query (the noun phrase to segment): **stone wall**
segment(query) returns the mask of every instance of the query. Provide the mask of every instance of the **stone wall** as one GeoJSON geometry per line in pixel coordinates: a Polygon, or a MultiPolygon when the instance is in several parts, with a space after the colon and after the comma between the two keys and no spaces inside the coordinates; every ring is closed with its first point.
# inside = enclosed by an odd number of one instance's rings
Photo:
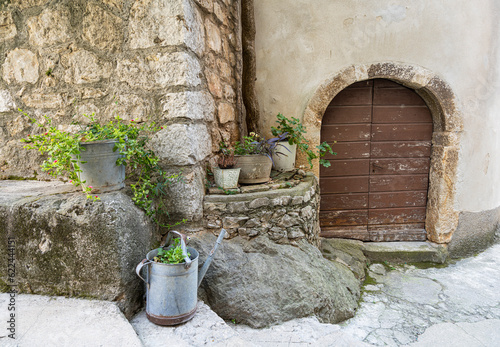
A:
{"type": "Polygon", "coordinates": [[[139,122],[152,120],[164,126],[164,130],[157,134],[152,143],[157,153],[172,171],[182,171],[186,180],[170,190],[171,200],[168,204],[173,218],[188,218],[195,227],[202,217],[202,201],[204,193],[205,163],[216,149],[221,139],[231,140],[239,136],[238,128],[240,111],[239,82],[240,68],[239,7],[238,2],[227,0],[58,0],[13,0],[0,2],[0,145],[0,178],[17,177],[47,178],[38,167],[41,160],[37,153],[24,150],[19,140],[38,131],[17,111],[18,107],[40,120],[44,114],[50,116],[56,126],[67,130],[73,120],[86,121],[82,114],[95,113],[100,120],[107,121],[118,115],[124,119],[139,122]]]}
{"type": "Polygon", "coordinates": [[[318,212],[319,192],[317,181],[314,176],[308,175],[303,181],[295,187],[235,195],[206,195],[204,201],[204,213],[205,227],[217,233],[223,226],[229,234],[229,238],[240,236],[247,239],[259,236],[265,236],[279,244],[290,244],[295,245],[300,239],[306,239],[310,244],[319,245],[319,216],[318,212]]]}

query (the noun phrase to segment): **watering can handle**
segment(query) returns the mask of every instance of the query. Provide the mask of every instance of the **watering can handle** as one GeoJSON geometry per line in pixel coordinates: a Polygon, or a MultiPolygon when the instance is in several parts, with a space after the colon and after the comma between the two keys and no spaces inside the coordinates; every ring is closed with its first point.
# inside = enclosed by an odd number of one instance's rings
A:
{"type": "Polygon", "coordinates": [[[185,235],[173,230],[171,231],[170,231],[168,236],[167,237],[164,247],[168,246],[168,242],[169,243],[171,239],[171,235],[170,233],[174,233],[178,235],[180,239],[181,247],[183,254],[185,263],[185,267],[186,269],[190,268],[192,262],[190,258],[187,253],[187,249],[185,241],[184,241],[186,237],[185,235]]]}
{"type": "Polygon", "coordinates": [[[147,259],[143,259],[137,266],[136,269],[136,273],[146,284],[147,282],[140,274],[141,271],[143,266],[147,265],[151,263],[152,262],[147,259]]]}

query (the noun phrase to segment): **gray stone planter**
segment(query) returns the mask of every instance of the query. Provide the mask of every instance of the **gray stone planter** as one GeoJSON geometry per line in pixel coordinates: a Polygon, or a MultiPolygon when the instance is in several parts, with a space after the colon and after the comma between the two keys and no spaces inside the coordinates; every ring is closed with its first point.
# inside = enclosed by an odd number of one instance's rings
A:
{"type": "Polygon", "coordinates": [[[241,168],[224,169],[216,168],[214,170],[214,179],[217,186],[224,189],[232,189],[238,187],[238,182],[240,174],[241,168]]]}

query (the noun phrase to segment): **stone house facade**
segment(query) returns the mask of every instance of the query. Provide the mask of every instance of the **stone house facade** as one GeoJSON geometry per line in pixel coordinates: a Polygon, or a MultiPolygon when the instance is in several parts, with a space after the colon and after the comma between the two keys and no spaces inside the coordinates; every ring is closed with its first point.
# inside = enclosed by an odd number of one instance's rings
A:
{"type": "MultiPolygon", "coordinates": [[[[354,83],[378,78],[397,82],[413,90],[424,100],[432,115],[433,124],[425,221],[426,239],[465,251],[491,242],[500,220],[500,192],[497,188],[500,169],[498,108],[498,48],[497,3],[492,0],[481,1],[482,5],[466,1],[379,1],[375,2],[254,0],[255,42],[242,42],[241,8],[248,9],[235,0],[9,0],[1,2],[0,13],[0,167],[2,178],[27,177],[45,178],[38,168],[39,157],[23,150],[18,140],[37,130],[16,109],[21,109],[37,117],[47,114],[63,129],[74,119],[81,119],[81,114],[95,113],[100,119],[107,120],[118,114],[123,118],[141,121],[151,119],[167,126],[152,141],[164,165],[176,172],[182,170],[186,183],[171,187],[170,209],[175,217],[190,219],[189,228],[198,229],[202,226],[206,167],[216,152],[220,140],[235,142],[246,129],[243,101],[243,51],[251,45],[255,54],[255,94],[259,102],[257,127],[267,136],[277,113],[300,118],[309,129],[307,135],[312,144],[320,143],[323,117],[328,106],[341,91],[354,83]]],[[[322,179],[317,164],[313,170],[322,179]]]]}

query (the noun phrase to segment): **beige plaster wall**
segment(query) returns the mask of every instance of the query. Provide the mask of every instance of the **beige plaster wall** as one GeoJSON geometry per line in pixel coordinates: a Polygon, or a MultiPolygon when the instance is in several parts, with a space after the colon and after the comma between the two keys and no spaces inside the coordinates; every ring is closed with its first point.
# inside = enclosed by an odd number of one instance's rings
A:
{"type": "Polygon", "coordinates": [[[301,118],[310,99],[320,85],[350,65],[363,65],[379,62],[392,62],[422,67],[431,71],[450,86],[455,96],[457,111],[462,120],[463,130],[460,135],[460,148],[454,206],[459,211],[478,211],[491,209],[500,205],[500,175],[500,98],[494,98],[499,94],[498,23],[499,5],[492,0],[469,1],[465,0],[422,1],[396,0],[363,1],[357,0],[342,1],[320,0],[255,0],[257,73],[257,90],[261,111],[261,125],[264,131],[274,124],[275,116],[278,112],[301,118]]]}

